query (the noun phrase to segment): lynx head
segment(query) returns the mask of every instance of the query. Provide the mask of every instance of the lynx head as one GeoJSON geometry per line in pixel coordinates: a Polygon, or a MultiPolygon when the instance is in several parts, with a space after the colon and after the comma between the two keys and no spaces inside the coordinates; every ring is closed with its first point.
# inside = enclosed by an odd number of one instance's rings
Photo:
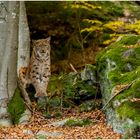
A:
{"type": "Polygon", "coordinates": [[[33,48],[34,46],[33,52],[35,56],[35,58],[38,58],[36,59],[44,61],[48,59],[50,55],[50,39],[52,38],[49,37],[45,39],[41,39],[33,41],[33,48]]]}

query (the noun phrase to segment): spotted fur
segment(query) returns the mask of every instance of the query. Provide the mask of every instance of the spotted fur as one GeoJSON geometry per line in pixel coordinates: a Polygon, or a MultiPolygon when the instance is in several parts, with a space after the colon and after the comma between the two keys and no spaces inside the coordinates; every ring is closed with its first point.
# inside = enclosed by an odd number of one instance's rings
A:
{"type": "Polygon", "coordinates": [[[47,94],[46,92],[49,81],[49,78],[51,74],[50,65],[50,37],[45,39],[40,39],[33,42],[33,49],[30,61],[28,68],[21,68],[19,72],[19,76],[23,86],[26,88],[27,84],[32,84],[34,87],[36,91],[35,97],[42,97],[47,96],[47,94]]]}

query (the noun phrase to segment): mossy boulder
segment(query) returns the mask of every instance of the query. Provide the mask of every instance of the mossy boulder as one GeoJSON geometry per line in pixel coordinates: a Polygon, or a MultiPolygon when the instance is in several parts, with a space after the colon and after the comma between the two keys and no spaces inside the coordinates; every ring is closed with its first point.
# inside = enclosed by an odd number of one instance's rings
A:
{"type": "Polygon", "coordinates": [[[118,41],[112,44],[103,50],[96,58],[97,68],[97,72],[99,76],[100,81],[100,85],[103,98],[103,104],[105,105],[107,102],[115,93],[114,88],[119,87],[120,89],[116,89],[117,91],[121,90],[121,87],[124,85],[133,84],[128,88],[124,89],[110,102],[105,111],[107,118],[108,123],[112,125],[114,130],[125,135],[124,137],[129,134],[129,137],[138,138],[140,138],[140,130],[139,133],[134,133],[137,131],[134,131],[140,128],[140,42],[140,36],[132,35],[125,35],[118,41]]]}
{"type": "Polygon", "coordinates": [[[84,81],[88,81],[86,82],[90,85],[96,85],[97,81],[97,75],[96,70],[96,66],[94,66],[90,64],[86,64],[84,69],[81,73],[81,79],[84,81]]]}
{"type": "Polygon", "coordinates": [[[15,89],[15,92],[11,100],[9,101],[8,106],[8,111],[11,115],[12,120],[14,124],[20,123],[19,122],[19,121],[22,115],[26,109],[26,107],[22,98],[20,94],[20,91],[18,87],[15,89]]]}
{"type": "Polygon", "coordinates": [[[76,106],[87,100],[92,99],[94,99],[97,94],[97,85],[96,74],[96,70],[95,66],[89,64],[85,66],[85,69],[80,72],[72,72],[68,74],[60,73],[62,74],[56,75],[52,75],[49,83],[48,90],[48,105],[46,105],[52,109],[54,108],[55,110],[59,108],[63,109],[62,108],[62,107],[67,108],[76,106]]]}

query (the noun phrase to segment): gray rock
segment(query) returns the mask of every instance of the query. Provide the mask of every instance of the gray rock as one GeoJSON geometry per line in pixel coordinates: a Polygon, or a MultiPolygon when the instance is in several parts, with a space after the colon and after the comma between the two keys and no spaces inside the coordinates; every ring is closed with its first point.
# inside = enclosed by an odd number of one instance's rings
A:
{"type": "Polygon", "coordinates": [[[91,81],[89,82],[93,84],[97,83],[96,74],[96,67],[90,64],[86,64],[88,65],[85,65],[85,69],[81,72],[81,79],[84,81],[91,81]]]}
{"type": "Polygon", "coordinates": [[[128,72],[133,70],[133,66],[129,63],[127,63],[124,65],[124,69],[128,72]]]}
{"type": "Polygon", "coordinates": [[[23,133],[26,134],[34,135],[32,131],[27,129],[25,129],[24,128],[23,133]]]}
{"type": "Polygon", "coordinates": [[[19,120],[19,124],[27,124],[29,121],[31,117],[31,113],[30,110],[26,109],[25,112],[24,112],[19,120]]]}
{"type": "Polygon", "coordinates": [[[125,51],[122,56],[123,58],[127,58],[133,56],[135,56],[135,51],[132,49],[128,49],[130,50],[125,51]]]}
{"type": "Polygon", "coordinates": [[[63,133],[59,132],[49,132],[41,130],[35,135],[40,136],[53,137],[58,137],[63,135],[63,133]]]}
{"type": "Polygon", "coordinates": [[[4,126],[9,127],[13,125],[11,119],[0,119],[0,126],[4,126]]]}

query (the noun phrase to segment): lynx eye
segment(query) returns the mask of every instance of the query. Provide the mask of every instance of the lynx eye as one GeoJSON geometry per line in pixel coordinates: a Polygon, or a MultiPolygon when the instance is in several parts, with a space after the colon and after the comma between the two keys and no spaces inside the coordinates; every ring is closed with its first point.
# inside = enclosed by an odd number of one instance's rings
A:
{"type": "Polygon", "coordinates": [[[41,53],[45,53],[45,50],[41,50],[41,53]]]}

